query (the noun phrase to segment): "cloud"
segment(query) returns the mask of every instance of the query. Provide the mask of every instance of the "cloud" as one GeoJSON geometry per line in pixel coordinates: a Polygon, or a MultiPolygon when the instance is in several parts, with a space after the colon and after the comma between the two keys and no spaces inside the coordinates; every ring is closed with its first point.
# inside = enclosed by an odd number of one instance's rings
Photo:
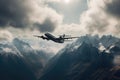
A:
{"type": "Polygon", "coordinates": [[[43,12],[36,12],[35,16],[36,14],[37,16],[33,18],[35,18],[34,22],[35,21],[33,26],[35,26],[32,28],[35,28],[39,30],[41,32],[52,32],[59,26],[57,25],[61,25],[63,20],[63,16],[59,14],[55,11],[52,9],[48,7],[43,7],[45,8],[41,8],[41,11],[43,12]],[[39,15],[40,14],[42,15],[39,15]]]}
{"type": "Polygon", "coordinates": [[[10,31],[4,30],[0,30],[0,41],[6,41],[4,40],[11,41],[12,41],[13,37],[12,33],[8,32],[10,31]]]}
{"type": "Polygon", "coordinates": [[[52,22],[48,17],[42,24],[38,23],[35,23],[34,26],[36,26],[40,32],[53,32],[55,28],[57,25],[57,23],[52,22]]]}
{"type": "MultiPolygon", "coordinates": [[[[120,34],[120,13],[119,9],[120,5],[120,1],[118,0],[88,0],[88,9],[81,15],[80,20],[80,24],[70,23],[69,25],[67,24],[63,24],[63,15],[59,14],[53,8],[49,8],[52,7],[48,5],[48,2],[57,2],[61,0],[8,0],[0,0],[0,27],[2,28],[6,28],[10,27],[18,29],[22,29],[20,32],[24,29],[26,30],[26,29],[30,32],[28,29],[35,31],[36,29],[42,33],[43,32],[53,32],[58,33],[58,32],[62,34],[63,33],[74,33],[78,34],[82,32],[83,33],[85,34],[87,33],[91,33],[110,34],[120,34]]],[[[11,31],[13,34],[15,31],[14,32],[11,31]]],[[[78,7],[77,7],[78,9],[80,8],[78,7]]],[[[23,34],[22,32],[21,34],[23,34]]],[[[26,32],[27,34],[27,31],[26,32]]]]}
{"type": "Polygon", "coordinates": [[[46,2],[60,2],[62,0],[46,0],[46,2]]]}
{"type": "Polygon", "coordinates": [[[120,1],[118,0],[90,0],[88,4],[88,8],[89,6],[88,10],[83,13],[80,18],[80,23],[81,23],[80,25],[84,27],[88,32],[88,33],[109,34],[118,34],[116,35],[120,34],[119,32],[120,30],[120,10],[119,12],[120,1]]]}
{"type": "Polygon", "coordinates": [[[30,44],[33,49],[38,50],[44,51],[48,53],[52,53],[55,54],[60,50],[65,47],[65,44],[59,44],[52,41],[46,41],[39,39],[40,40],[36,39],[26,39],[26,42],[30,44]]]}
{"type": "MultiPolygon", "coordinates": [[[[0,0],[0,26],[1,28],[5,28],[12,27],[22,29],[26,29],[37,28],[33,26],[35,25],[33,24],[40,24],[39,29],[40,31],[44,32],[45,29],[47,29],[49,33],[49,30],[44,25],[48,24],[49,25],[51,30],[50,31],[54,31],[54,30],[57,26],[58,25],[62,22],[62,18],[64,18],[54,10],[53,9],[48,7],[46,3],[45,5],[45,2],[41,0],[8,0],[10,1],[6,0],[0,0]],[[51,27],[53,23],[53,28],[51,28],[51,27]]],[[[48,27],[49,29],[49,27],[48,25],[48,27]]]]}
{"type": "Polygon", "coordinates": [[[29,15],[32,9],[29,7],[29,2],[28,1],[30,0],[8,0],[10,1],[6,0],[0,0],[0,26],[2,27],[6,27],[10,25],[10,26],[18,28],[18,27],[23,28],[29,23],[29,15]]]}
{"type": "Polygon", "coordinates": [[[86,34],[86,29],[84,27],[79,24],[76,24],[73,23],[69,24],[63,24],[57,27],[55,31],[54,30],[54,34],[60,35],[64,34],[74,36],[80,36],[84,34],[86,34]]]}

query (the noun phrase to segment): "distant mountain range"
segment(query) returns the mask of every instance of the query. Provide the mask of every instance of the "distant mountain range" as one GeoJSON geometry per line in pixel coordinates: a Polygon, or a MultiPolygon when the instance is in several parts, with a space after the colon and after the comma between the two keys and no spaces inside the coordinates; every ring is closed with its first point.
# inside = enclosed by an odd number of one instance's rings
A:
{"type": "Polygon", "coordinates": [[[93,36],[89,35],[84,35],[86,36],[81,36],[80,38],[71,44],[66,45],[63,49],[61,49],[53,58],[53,53],[48,53],[44,51],[40,50],[36,50],[32,48],[30,44],[21,39],[17,38],[16,38],[11,42],[6,41],[4,42],[0,42],[0,80],[120,80],[120,38],[115,37],[110,35],[105,35],[101,37],[100,37],[97,35],[93,36]]]}
{"type": "Polygon", "coordinates": [[[99,37],[96,35],[94,36],[88,35],[84,36],[83,36],[80,38],[75,42],[69,45],[68,45],[63,49],[56,55],[50,60],[44,69],[43,73],[40,79],[38,80],[120,80],[120,39],[112,36],[111,35],[99,37]]]}
{"type": "Polygon", "coordinates": [[[51,53],[49,54],[43,51],[39,50],[35,50],[27,43],[22,40],[21,40],[17,38],[16,38],[11,42],[1,42],[0,45],[0,79],[3,80],[37,80],[41,74],[42,71],[44,67],[47,62],[51,57],[52,54],[51,53]]]}

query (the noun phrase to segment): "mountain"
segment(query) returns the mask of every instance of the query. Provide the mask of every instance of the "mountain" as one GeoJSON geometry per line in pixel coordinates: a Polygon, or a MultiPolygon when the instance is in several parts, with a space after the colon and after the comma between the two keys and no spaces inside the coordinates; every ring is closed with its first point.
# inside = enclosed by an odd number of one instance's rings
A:
{"type": "Polygon", "coordinates": [[[0,79],[3,80],[36,80],[36,77],[35,76],[24,62],[23,58],[22,60],[22,55],[17,51],[13,45],[9,43],[10,44],[1,44],[0,42],[0,79]]]}
{"type": "Polygon", "coordinates": [[[15,46],[23,56],[23,58],[27,65],[29,65],[29,66],[33,72],[34,72],[37,77],[39,77],[39,75],[40,75],[42,70],[49,59],[51,58],[49,54],[53,54],[51,53],[47,53],[43,51],[35,50],[27,43],[17,38],[16,37],[13,41],[13,43],[15,46]]]}
{"type": "Polygon", "coordinates": [[[0,42],[0,79],[3,80],[38,80],[39,77],[41,78],[39,80],[120,80],[120,39],[116,37],[109,35],[105,35],[101,37],[100,37],[97,35],[94,36],[88,35],[85,36],[83,36],[71,44],[66,45],[63,49],[62,49],[53,57],[52,53],[48,53],[44,51],[40,50],[37,50],[33,49],[29,43],[21,39],[17,38],[16,38],[11,42],[6,42],[8,41],[2,42],[0,42]]]}
{"type": "Polygon", "coordinates": [[[48,53],[44,51],[40,50],[36,50],[31,47],[30,44],[21,39],[17,38],[15,38],[12,42],[4,41],[5,42],[0,42],[0,79],[3,80],[37,80],[41,74],[42,71],[48,61],[53,55],[52,53],[48,53]]]}
{"type": "Polygon", "coordinates": [[[116,44],[120,42],[119,38],[113,37],[115,36],[109,36],[111,35],[99,37],[97,35],[93,36],[89,35],[85,35],[87,36],[83,36],[80,38],[75,42],[69,45],[68,45],[63,49],[55,56],[50,60],[45,68],[41,77],[39,80],[120,80],[120,60],[120,47],[119,47],[120,45],[116,44]],[[104,46],[103,50],[100,49],[102,45],[103,48],[104,46]]]}

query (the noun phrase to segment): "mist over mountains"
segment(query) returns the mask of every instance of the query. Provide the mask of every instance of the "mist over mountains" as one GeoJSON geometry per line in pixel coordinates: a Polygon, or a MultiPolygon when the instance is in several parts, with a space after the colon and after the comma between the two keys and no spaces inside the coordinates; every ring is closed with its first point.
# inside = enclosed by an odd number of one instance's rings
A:
{"type": "Polygon", "coordinates": [[[100,37],[97,35],[93,36],[89,35],[84,35],[86,36],[82,36],[77,40],[71,44],[66,45],[64,48],[60,50],[57,54],[53,56],[53,53],[47,53],[46,51],[38,50],[33,49],[30,44],[18,38],[16,38],[11,42],[0,42],[0,79],[3,80],[120,80],[120,38],[115,37],[110,35],[105,35],[101,37],[100,37]]]}

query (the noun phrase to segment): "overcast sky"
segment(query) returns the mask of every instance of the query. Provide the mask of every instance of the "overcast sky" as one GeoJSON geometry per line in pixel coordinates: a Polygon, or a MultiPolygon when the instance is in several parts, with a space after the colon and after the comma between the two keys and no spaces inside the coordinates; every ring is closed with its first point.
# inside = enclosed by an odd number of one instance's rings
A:
{"type": "MultiPolygon", "coordinates": [[[[41,35],[45,33],[45,32],[49,32],[55,34],[56,36],[62,34],[67,34],[75,36],[79,36],[87,34],[110,34],[118,36],[120,35],[120,0],[0,0],[0,40],[11,40],[15,37],[22,37],[20,38],[35,40],[41,42],[41,40],[35,39],[34,39],[32,35],[35,34],[41,35]]],[[[52,47],[56,47],[56,43],[53,43],[54,46],[52,47]]],[[[49,44],[51,43],[50,41],[49,44]]]]}

